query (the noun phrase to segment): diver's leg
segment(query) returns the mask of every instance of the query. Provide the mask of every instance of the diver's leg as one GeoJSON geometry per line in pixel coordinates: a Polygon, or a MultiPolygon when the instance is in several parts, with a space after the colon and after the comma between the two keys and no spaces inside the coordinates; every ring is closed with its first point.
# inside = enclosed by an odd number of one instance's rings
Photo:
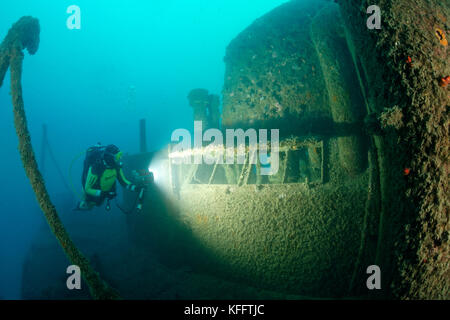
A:
{"type": "Polygon", "coordinates": [[[105,196],[102,196],[95,198],[95,206],[99,207],[100,206],[104,203],[106,197],[105,196]]]}

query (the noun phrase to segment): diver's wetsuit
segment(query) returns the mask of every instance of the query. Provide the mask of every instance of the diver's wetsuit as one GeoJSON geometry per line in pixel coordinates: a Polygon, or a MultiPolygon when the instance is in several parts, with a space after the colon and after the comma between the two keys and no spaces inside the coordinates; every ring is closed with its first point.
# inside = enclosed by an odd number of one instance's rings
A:
{"type": "Polygon", "coordinates": [[[86,177],[86,181],[84,186],[85,196],[85,201],[99,206],[103,203],[107,196],[105,195],[109,192],[116,192],[116,179],[124,187],[128,189],[132,188],[132,183],[125,178],[122,168],[119,164],[116,168],[107,168],[104,164],[100,163],[96,163],[90,166],[86,177]]]}

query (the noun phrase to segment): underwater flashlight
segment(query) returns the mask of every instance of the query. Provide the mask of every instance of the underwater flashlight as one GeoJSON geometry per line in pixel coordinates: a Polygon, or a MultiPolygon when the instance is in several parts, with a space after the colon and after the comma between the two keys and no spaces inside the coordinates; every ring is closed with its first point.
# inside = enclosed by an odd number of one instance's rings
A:
{"type": "Polygon", "coordinates": [[[158,170],[156,168],[149,166],[148,169],[149,175],[150,173],[153,177],[153,179],[156,183],[158,180],[158,170]]]}

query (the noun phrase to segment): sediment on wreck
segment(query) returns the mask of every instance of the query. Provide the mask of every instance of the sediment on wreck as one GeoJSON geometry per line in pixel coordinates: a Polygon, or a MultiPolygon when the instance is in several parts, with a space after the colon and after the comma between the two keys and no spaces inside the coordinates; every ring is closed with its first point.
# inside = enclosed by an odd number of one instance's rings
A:
{"type": "Polygon", "coordinates": [[[449,123],[448,110],[450,102],[448,88],[439,85],[439,79],[450,74],[450,66],[448,56],[448,46],[439,38],[436,30],[442,30],[448,37],[450,9],[448,1],[422,0],[412,2],[405,0],[380,0],[377,4],[381,9],[382,21],[381,30],[369,30],[366,26],[367,15],[366,10],[373,3],[366,1],[339,0],[342,14],[346,22],[346,34],[359,75],[369,112],[380,118],[395,114],[399,123],[383,130],[383,134],[374,137],[380,171],[380,181],[382,197],[382,220],[379,227],[383,237],[380,243],[382,253],[376,258],[386,276],[385,282],[391,286],[393,297],[405,299],[450,299],[450,248],[449,243],[450,221],[448,210],[450,206],[448,195],[449,123]]]}
{"type": "MultiPolygon", "coordinates": [[[[223,93],[223,128],[280,129],[280,142],[276,152],[279,156],[279,170],[268,176],[261,176],[262,162],[251,163],[249,151],[243,164],[195,164],[167,165],[169,174],[167,207],[174,208],[172,214],[161,217],[151,214],[129,217],[130,226],[139,243],[161,243],[161,254],[166,260],[178,259],[189,262],[194,271],[201,273],[210,273],[261,288],[292,294],[299,294],[313,298],[341,298],[346,297],[373,298],[373,293],[367,290],[365,269],[375,261],[377,247],[379,212],[379,194],[377,185],[378,169],[374,160],[369,162],[363,125],[366,109],[344,33],[338,5],[329,1],[290,1],[267,13],[241,32],[228,46],[225,59],[226,69],[223,93]],[[169,235],[177,235],[177,241],[163,241],[169,235]],[[338,18],[327,23],[329,16],[338,18]],[[169,216],[173,217],[170,223],[165,222],[169,216]],[[179,230],[173,231],[175,225],[179,226],[179,230]]],[[[156,201],[147,199],[148,206],[156,201]]],[[[136,162],[149,163],[140,158],[136,162]]]]}
{"type": "Polygon", "coordinates": [[[0,88],[3,83],[6,72],[9,66],[11,77],[11,91],[15,126],[19,142],[19,150],[25,171],[29,179],[39,204],[52,231],[58,240],[64,251],[71,263],[80,267],[83,278],[85,279],[90,289],[91,296],[95,299],[115,299],[120,298],[117,292],[101,279],[99,275],[90,265],[89,261],[78,249],[71,239],[64,227],[52,202],[46,189],[44,180],[39,170],[31,142],[31,137],[28,129],[24,105],[21,82],[22,70],[22,64],[24,57],[23,50],[27,49],[30,54],[34,55],[37,51],[39,47],[40,33],[40,28],[39,21],[32,17],[23,17],[12,26],[3,42],[0,46],[0,88]]]}

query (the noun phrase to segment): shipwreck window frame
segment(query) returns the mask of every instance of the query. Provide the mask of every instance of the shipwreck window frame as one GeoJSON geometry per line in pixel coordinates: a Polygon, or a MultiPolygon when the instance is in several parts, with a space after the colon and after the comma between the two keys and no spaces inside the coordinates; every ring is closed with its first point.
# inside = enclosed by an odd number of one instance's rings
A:
{"type": "MultiPolygon", "coordinates": [[[[249,158],[250,151],[248,145],[245,146],[245,164],[226,164],[224,152],[224,163],[206,164],[193,164],[192,161],[187,163],[174,163],[169,157],[169,180],[171,187],[179,190],[187,185],[234,185],[238,186],[249,185],[257,185],[262,184],[266,185],[289,184],[318,184],[320,185],[325,183],[325,149],[323,137],[295,137],[280,141],[279,152],[279,170],[274,176],[263,176],[258,173],[261,168],[260,158],[256,155],[256,164],[250,163],[249,158]],[[294,163],[300,159],[300,152],[304,151],[303,159],[306,155],[310,160],[309,150],[315,150],[319,159],[314,160],[321,162],[312,167],[310,162],[306,168],[310,170],[315,170],[315,174],[314,179],[307,175],[303,182],[300,178],[302,172],[298,163],[299,168],[297,181],[291,181],[288,165],[293,155],[297,152],[297,160],[294,159],[294,163]],[[234,176],[233,183],[229,183],[229,175],[234,176]]],[[[204,147],[190,150],[190,156],[196,153],[204,154],[209,151],[204,147]]],[[[238,146],[235,150],[237,155],[238,146]]],[[[267,152],[270,153],[270,146],[267,152]]]]}

